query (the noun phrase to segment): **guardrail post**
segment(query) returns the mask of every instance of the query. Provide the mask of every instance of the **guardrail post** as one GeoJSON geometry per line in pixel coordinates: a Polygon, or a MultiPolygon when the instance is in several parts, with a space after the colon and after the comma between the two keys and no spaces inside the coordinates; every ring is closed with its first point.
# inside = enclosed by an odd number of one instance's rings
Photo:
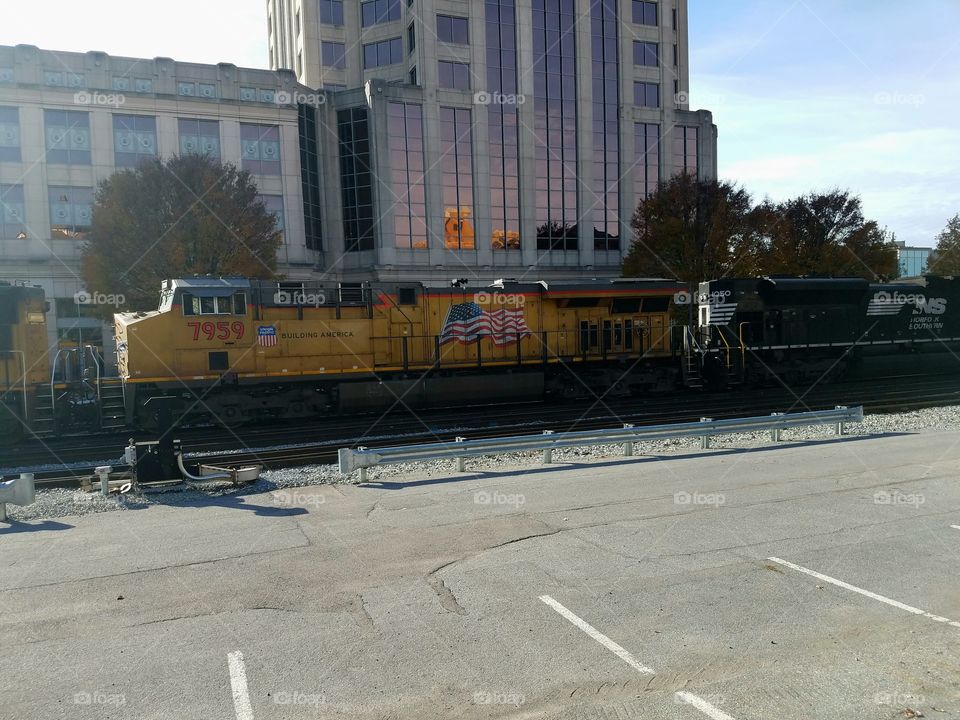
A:
{"type": "Polygon", "coordinates": [[[362,466],[359,470],[359,480],[362,484],[367,482],[367,468],[362,466]]]}
{"type": "MultiPolygon", "coordinates": [[[[456,458],[456,467],[458,472],[465,472],[465,458],[461,456],[456,458]]],[[[460,443],[464,442],[465,438],[463,437],[456,437],[454,442],[460,443]]]]}
{"type": "MultiPolygon", "coordinates": [[[[836,422],[835,431],[836,436],[843,436],[845,433],[845,422],[841,421],[837,423],[836,422]]],[[[835,410],[846,410],[849,408],[846,406],[836,406],[835,410]]]]}
{"type": "MultiPolygon", "coordinates": [[[[542,460],[543,464],[552,464],[553,460],[552,459],[553,448],[544,448],[542,455],[542,460]]],[[[547,430],[542,433],[546,436],[554,434],[554,431],[547,430]]]]}
{"type": "Polygon", "coordinates": [[[35,502],[35,482],[33,473],[22,473],[18,479],[0,482],[0,521],[7,522],[6,506],[8,503],[23,506],[29,505],[35,502]]]}
{"type": "Polygon", "coordinates": [[[105,497],[109,496],[110,492],[109,487],[109,476],[112,471],[112,467],[108,466],[100,466],[95,469],[95,472],[100,480],[100,487],[101,495],[105,497]]]}
{"type": "MultiPolygon", "coordinates": [[[[702,435],[701,438],[701,449],[709,449],[711,437],[708,435],[702,435]]],[[[714,422],[712,418],[701,417],[700,420],[701,423],[707,423],[714,422]]]]}
{"type": "MultiPolygon", "coordinates": [[[[632,457],[634,453],[634,444],[631,440],[624,443],[623,447],[624,457],[632,457]]],[[[635,426],[632,424],[623,424],[624,429],[631,429],[635,426]]]]}
{"type": "MultiPolygon", "coordinates": [[[[770,435],[771,441],[775,442],[779,442],[781,439],[781,429],[776,428],[770,430],[770,435]]],[[[785,413],[778,413],[774,412],[776,413],[771,413],[771,417],[776,417],[783,416],[785,413]]]]}

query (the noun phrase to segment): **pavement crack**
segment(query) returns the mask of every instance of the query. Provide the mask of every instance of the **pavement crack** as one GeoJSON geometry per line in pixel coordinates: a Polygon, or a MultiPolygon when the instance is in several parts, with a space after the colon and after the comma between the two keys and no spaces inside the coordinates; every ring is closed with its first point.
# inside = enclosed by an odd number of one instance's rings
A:
{"type": "Polygon", "coordinates": [[[438,597],[441,605],[446,611],[466,616],[467,612],[459,602],[454,594],[445,583],[442,579],[433,574],[427,576],[426,580],[428,584],[438,597]]]}
{"type": "Polygon", "coordinates": [[[350,609],[351,613],[358,625],[362,629],[375,629],[375,623],[366,606],[364,598],[361,593],[356,593],[350,603],[350,609]]]}

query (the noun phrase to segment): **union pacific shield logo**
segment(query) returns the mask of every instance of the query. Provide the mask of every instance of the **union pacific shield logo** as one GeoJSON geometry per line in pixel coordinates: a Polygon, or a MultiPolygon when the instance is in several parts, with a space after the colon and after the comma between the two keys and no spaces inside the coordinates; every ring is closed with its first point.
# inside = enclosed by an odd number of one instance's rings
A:
{"type": "Polygon", "coordinates": [[[275,326],[260,326],[258,329],[258,345],[265,347],[273,347],[277,345],[277,334],[275,326]]]}

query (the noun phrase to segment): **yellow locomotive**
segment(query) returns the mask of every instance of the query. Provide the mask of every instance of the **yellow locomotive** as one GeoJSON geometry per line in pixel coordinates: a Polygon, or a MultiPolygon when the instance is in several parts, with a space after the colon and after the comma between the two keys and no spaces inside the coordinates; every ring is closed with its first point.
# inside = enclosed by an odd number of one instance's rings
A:
{"type": "Polygon", "coordinates": [[[557,396],[616,395],[670,389],[676,384],[677,365],[669,316],[674,295],[685,288],[669,280],[623,280],[568,283],[499,282],[484,289],[467,288],[465,281],[440,289],[412,283],[389,286],[277,282],[222,278],[191,278],[165,281],[158,311],[120,314],[115,317],[119,372],[124,384],[127,423],[150,427],[156,420],[144,401],[156,397],[175,398],[173,413],[182,420],[209,420],[229,424],[398,407],[440,406],[557,396]]]}
{"type": "Polygon", "coordinates": [[[20,437],[24,428],[43,424],[39,416],[52,425],[52,420],[47,413],[49,405],[44,401],[49,398],[50,366],[46,320],[46,304],[44,292],[41,288],[0,282],[0,437],[20,437]]]}

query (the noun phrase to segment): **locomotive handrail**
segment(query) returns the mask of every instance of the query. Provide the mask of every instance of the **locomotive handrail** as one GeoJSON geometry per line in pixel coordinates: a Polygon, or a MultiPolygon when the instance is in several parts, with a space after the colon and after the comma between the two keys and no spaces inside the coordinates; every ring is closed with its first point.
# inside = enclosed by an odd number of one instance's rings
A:
{"type": "Polygon", "coordinates": [[[725,434],[770,431],[772,441],[778,441],[782,430],[805,426],[834,424],[836,435],[843,436],[845,423],[860,422],[863,418],[863,406],[851,408],[840,406],[832,410],[815,411],[787,414],[777,414],[761,417],[714,420],[707,418],[694,422],[638,427],[626,424],[624,428],[556,433],[548,431],[540,435],[529,435],[471,440],[458,438],[454,441],[402,446],[370,448],[342,448],[338,450],[339,470],[346,476],[359,469],[361,482],[366,481],[366,469],[378,465],[428,461],[449,458],[456,458],[458,470],[463,471],[465,458],[499,454],[509,452],[542,450],[544,464],[552,463],[552,451],[559,448],[622,444],[626,456],[633,456],[633,443],[667,438],[700,437],[702,448],[708,448],[711,436],[725,434]]]}

